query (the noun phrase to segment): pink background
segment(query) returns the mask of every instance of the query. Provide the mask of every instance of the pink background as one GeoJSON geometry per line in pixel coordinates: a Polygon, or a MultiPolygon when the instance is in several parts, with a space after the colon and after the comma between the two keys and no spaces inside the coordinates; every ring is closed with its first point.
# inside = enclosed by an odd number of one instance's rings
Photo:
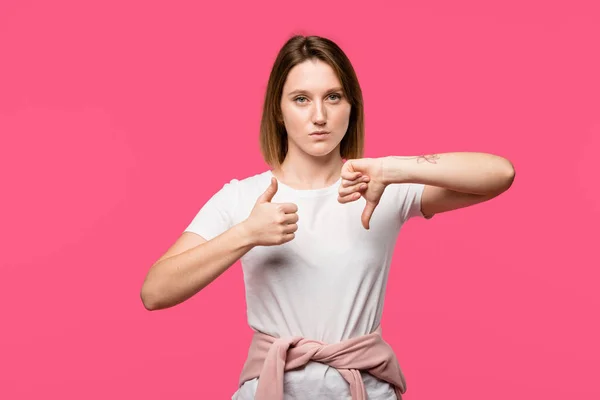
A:
{"type": "Polygon", "coordinates": [[[246,324],[243,283],[239,262],[199,295],[171,309],[148,313],[138,295],[147,269],[174,242],[206,200],[228,180],[265,171],[257,140],[261,106],[270,69],[279,48],[293,33],[321,35],[335,40],[353,61],[364,92],[367,130],[366,157],[458,151],[484,151],[508,157],[517,169],[516,181],[510,191],[487,203],[424,220],[410,221],[401,232],[389,284],[383,323],[384,336],[395,349],[407,379],[407,400],[452,399],[597,399],[600,354],[598,225],[600,218],[598,181],[600,140],[600,12],[594,1],[504,1],[494,5],[481,1],[425,1],[416,6],[384,2],[350,5],[347,1],[245,2],[201,5],[194,1],[147,2],[3,1],[0,6],[0,173],[2,185],[0,299],[0,399],[229,399],[234,391],[252,333],[246,324]]]}

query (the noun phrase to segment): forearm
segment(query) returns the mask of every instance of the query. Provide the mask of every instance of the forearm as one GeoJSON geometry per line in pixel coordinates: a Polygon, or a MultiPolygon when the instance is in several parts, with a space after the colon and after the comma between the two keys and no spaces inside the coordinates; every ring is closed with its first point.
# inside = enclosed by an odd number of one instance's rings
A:
{"type": "Polygon", "coordinates": [[[252,240],[247,236],[242,223],[238,224],[220,235],[208,241],[177,255],[163,260],[152,266],[142,287],[142,298],[146,308],[153,310],[171,307],[188,299],[203,289],[229,268],[253,247],[252,240]]]}
{"type": "Polygon", "coordinates": [[[441,187],[459,192],[484,195],[498,193],[507,189],[512,183],[515,172],[511,162],[502,157],[491,154],[472,152],[455,152],[416,156],[392,156],[384,157],[382,163],[382,170],[383,180],[386,184],[397,183],[421,183],[441,187]]]}

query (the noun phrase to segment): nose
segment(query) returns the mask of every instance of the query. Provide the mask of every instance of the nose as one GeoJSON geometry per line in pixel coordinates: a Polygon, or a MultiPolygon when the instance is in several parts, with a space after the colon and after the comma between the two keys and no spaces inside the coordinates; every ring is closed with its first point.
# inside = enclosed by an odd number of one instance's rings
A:
{"type": "Polygon", "coordinates": [[[314,103],[315,105],[313,113],[313,123],[317,125],[321,125],[325,123],[326,121],[326,112],[325,107],[323,103],[318,101],[314,103]]]}

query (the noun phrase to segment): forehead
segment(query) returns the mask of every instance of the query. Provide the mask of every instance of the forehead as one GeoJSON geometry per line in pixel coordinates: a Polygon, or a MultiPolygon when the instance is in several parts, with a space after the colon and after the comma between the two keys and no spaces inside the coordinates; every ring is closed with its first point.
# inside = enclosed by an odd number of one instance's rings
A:
{"type": "Polygon", "coordinates": [[[292,68],[288,74],[286,81],[283,88],[284,93],[288,93],[295,90],[305,90],[311,92],[319,92],[327,90],[335,86],[341,86],[339,79],[332,68],[326,63],[320,60],[306,60],[292,68]]]}

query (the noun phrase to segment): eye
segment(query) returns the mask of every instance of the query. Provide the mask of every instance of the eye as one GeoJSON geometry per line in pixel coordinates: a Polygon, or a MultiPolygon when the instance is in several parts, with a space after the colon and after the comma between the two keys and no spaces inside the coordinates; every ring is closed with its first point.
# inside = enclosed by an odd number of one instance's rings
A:
{"type": "MultiPolygon", "coordinates": [[[[333,101],[334,100],[339,100],[343,97],[341,95],[337,93],[333,93],[328,96],[329,98],[334,97],[333,101]]],[[[299,102],[300,99],[307,100],[307,98],[303,96],[299,96],[294,99],[294,102],[304,103],[307,101],[301,101],[299,102]]]]}

